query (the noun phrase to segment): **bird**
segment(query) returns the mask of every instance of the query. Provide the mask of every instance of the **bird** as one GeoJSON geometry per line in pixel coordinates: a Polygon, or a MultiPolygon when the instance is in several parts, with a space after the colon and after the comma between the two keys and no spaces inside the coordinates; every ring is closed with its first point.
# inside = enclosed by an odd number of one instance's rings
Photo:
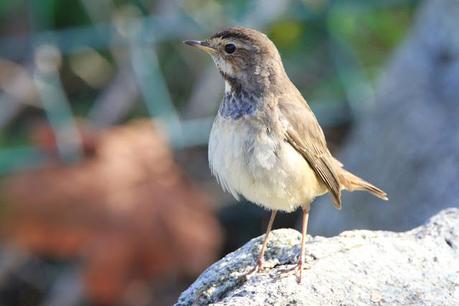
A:
{"type": "Polygon", "coordinates": [[[209,54],[214,62],[225,83],[224,95],[210,132],[208,147],[209,168],[223,189],[229,192],[238,200],[242,197],[271,211],[271,215],[254,271],[263,271],[264,255],[277,211],[292,212],[299,208],[303,210],[301,247],[296,272],[298,283],[302,278],[307,228],[311,203],[317,197],[330,192],[336,208],[341,209],[341,190],[354,191],[359,190],[366,191],[383,200],[388,200],[387,194],[379,188],[344,169],[343,164],[330,154],[323,131],[315,115],[300,92],[289,78],[284,68],[280,54],[274,43],[264,34],[254,29],[239,27],[229,27],[218,32],[205,40],[185,40],[185,44],[199,49],[209,54]]]}

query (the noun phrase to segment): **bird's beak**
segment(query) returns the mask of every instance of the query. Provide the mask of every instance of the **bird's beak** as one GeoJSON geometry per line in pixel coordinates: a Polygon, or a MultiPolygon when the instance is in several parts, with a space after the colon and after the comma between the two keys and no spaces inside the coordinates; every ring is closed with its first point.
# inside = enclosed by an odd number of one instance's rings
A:
{"type": "Polygon", "coordinates": [[[190,46],[196,47],[200,49],[205,52],[210,54],[215,52],[215,49],[209,45],[210,44],[206,41],[191,40],[187,40],[182,42],[190,46]]]}

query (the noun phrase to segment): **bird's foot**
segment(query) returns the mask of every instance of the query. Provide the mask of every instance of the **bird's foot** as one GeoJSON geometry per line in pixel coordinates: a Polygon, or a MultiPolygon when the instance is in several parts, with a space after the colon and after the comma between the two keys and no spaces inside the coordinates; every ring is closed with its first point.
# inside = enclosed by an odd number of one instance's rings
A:
{"type": "Polygon", "coordinates": [[[296,273],[297,283],[300,284],[301,284],[303,275],[303,271],[311,268],[310,264],[306,263],[303,262],[303,261],[299,261],[296,267],[296,273]]]}
{"type": "Polygon", "coordinates": [[[256,266],[251,269],[247,274],[249,276],[251,276],[259,272],[263,272],[264,268],[264,260],[262,260],[258,259],[257,262],[256,266]]]}
{"type": "Polygon", "coordinates": [[[264,265],[264,261],[262,260],[258,260],[256,265],[253,269],[254,274],[255,273],[259,272],[263,272],[264,268],[265,268],[264,265]]]}
{"type": "Polygon", "coordinates": [[[302,278],[303,268],[301,264],[298,264],[296,274],[296,280],[298,284],[301,284],[302,280],[302,278]]]}

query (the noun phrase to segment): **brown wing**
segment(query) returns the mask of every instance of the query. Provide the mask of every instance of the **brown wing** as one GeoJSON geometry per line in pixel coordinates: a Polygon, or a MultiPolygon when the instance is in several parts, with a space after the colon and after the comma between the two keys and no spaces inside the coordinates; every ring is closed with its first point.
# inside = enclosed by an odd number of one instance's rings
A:
{"type": "Polygon", "coordinates": [[[278,104],[282,118],[286,123],[285,138],[305,159],[309,164],[316,174],[325,185],[332,195],[337,208],[341,208],[341,188],[338,173],[337,165],[327,147],[325,138],[322,130],[314,114],[301,96],[287,97],[279,99],[278,104]]]}

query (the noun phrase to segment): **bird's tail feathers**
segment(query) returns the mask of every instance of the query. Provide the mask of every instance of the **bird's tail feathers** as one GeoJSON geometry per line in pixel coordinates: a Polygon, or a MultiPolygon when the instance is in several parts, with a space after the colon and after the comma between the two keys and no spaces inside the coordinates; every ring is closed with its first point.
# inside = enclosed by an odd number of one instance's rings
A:
{"type": "Polygon", "coordinates": [[[344,169],[340,169],[342,170],[340,177],[340,183],[346,190],[350,191],[354,191],[358,190],[362,191],[366,191],[383,200],[387,201],[388,199],[387,195],[384,191],[355,175],[344,169]]]}

